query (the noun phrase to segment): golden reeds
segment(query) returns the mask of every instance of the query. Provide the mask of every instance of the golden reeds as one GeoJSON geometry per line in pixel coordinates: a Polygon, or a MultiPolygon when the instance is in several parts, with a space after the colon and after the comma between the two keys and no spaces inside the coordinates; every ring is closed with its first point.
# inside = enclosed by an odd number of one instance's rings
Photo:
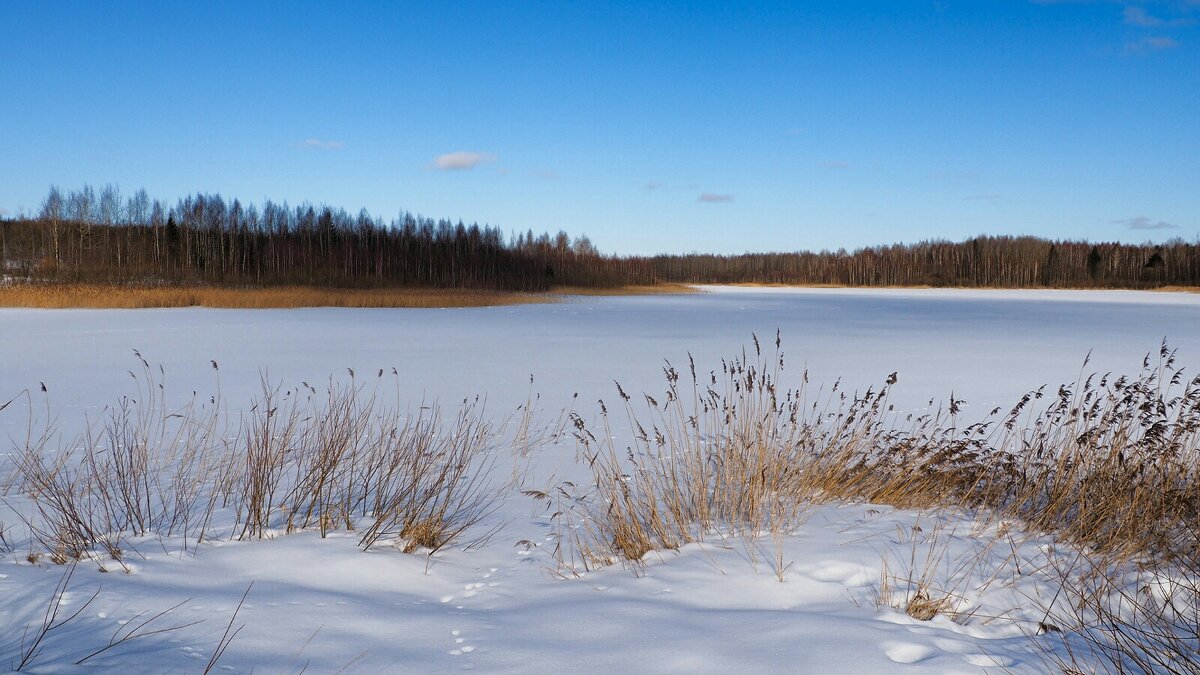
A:
{"type": "Polygon", "coordinates": [[[0,307],[63,309],[70,308],[125,309],[191,307],[250,309],[321,307],[370,308],[460,308],[556,302],[560,296],[575,295],[601,296],[694,293],[694,288],[679,284],[668,284],[606,288],[558,287],[547,293],[533,293],[471,289],[410,288],[344,288],[301,286],[244,287],[197,285],[131,285],[72,283],[68,284],[0,284],[0,307]]]}
{"type": "Polygon", "coordinates": [[[702,292],[694,286],[680,283],[660,283],[653,285],[632,285],[613,287],[597,287],[559,286],[552,289],[551,293],[557,295],[607,296],[693,294],[702,292]]]}
{"type": "MultiPolygon", "coordinates": [[[[559,541],[551,554],[561,575],[621,562],[639,565],[646,554],[712,536],[777,537],[799,523],[810,505],[837,500],[976,514],[977,523],[1017,523],[1026,534],[1053,533],[1067,554],[1050,552],[1039,574],[1060,590],[1035,632],[1064,632],[1068,656],[1050,651],[1047,662],[1066,671],[1083,672],[1099,664],[1116,672],[1200,672],[1200,450],[1200,377],[1187,377],[1166,345],[1146,357],[1137,376],[1092,375],[1072,384],[1030,392],[1005,414],[999,409],[971,425],[960,422],[961,402],[953,399],[935,414],[915,416],[897,414],[887,397],[894,375],[878,390],[849,397],[835,386],[822,395],[777,388],[783,361],[777,337],[775,356],[764,357],[758,347],[703,377],[691,363],[689,379],[668,365],[664,395],[635,397],[616,386],[633,439],[627,445],[614,442],[607,407],[602,402],[597,431],[577,414],[573,417],[581,458],[593,475],[589,486],[564,483],[551,490],[526,492],[553,510],[559,541]]],[[[915,553],[897,576],[889,573],[886,558],[878,600],[920,619],[956,612],[961,589],[983,558],[981,553],[957,562],[948,580],[933,578],[946,552],[935,535],[922,567],[915,553]]],[[[786,564],[778,550],[772,563],[781,582],[786,564]]]]}
{"type": "Polygon", "coordinates": [[[1200,510],[1200,378],[1185,379],[1165,345],[1155,359],[1147,357],[1139,377],[1094,376],[1049,395],[1044,388],[1025,396],[1004,416],[999,411],[967,426],[959,421],[961,402],[953,399],[934,415],[900,416],[888,401],[894,376],[878,389],[850,397],[834,388],[813,400],[803,389],[782,392],[777,386],[783,363],[777,340],[776,356],[763,358],[756,340],[754,356],[723,361],[721,370],[700,378],[692,364],[690,382],[671,366],[666,369],[667,389],[660,397],[632,397],[617,385],[626,421],[634,433],[629,446],[617,445],[609,428],[609,411],[602,403],[599,434],[576,414],[576,438],[593,478],[573,537],[593,563],[613,559],[637,560],[650,549],[676,548],[718,528],[758,532],[788,526],[807,505],[835,500],[860,501],[916,509],[972,508],[1025,523],[1030,530],[1057,533],[1063,540],[1127,558],[1200,556],[1200,542],[1189,536],[1185,526],[1200,510]]]}
{"type": "Polygon", "coordinates": [[[0,307],[47,308],[111,308],[134,309],[139,308],[200,307],[251,309],[317,307],[378,308],[428,308],[477,307],[533,303],[550,301],[546,295],[469,289],[391,288],[358,289],[299,286],[264,287],[178,286],[129,286],[98,284],[0,284],[0,307]]]}
{"type": "Polygon", "coordinates": [[[257,539],[303,530],[364,530],[359,544],[365,549],[381,544],[396,544],[406,552],[435,551],[459,540],[494,509],[500,491],[490,478],[497,431],[482,418],[482,404],[465,400],[450,424],[443,424],[439,405],[424,405],[412,416],[379,401],[383,370],[369,384],[353,378],[346,386],[332,382],[323,393],[309,386],[283,391],[264,382],[263,395],[237,420],[225,412],[219,396],[168,411],[154,370],[144,360],[137,397],[123,399],[77,440],[54,447],[49,432],[30,437],[14,454],[14,474],[7,485],[29,496],[34,514],[21,516],[30,531],[31,542],[60,564],[89,558],[101,563],[97,551],[122,565],[123,549],[133,536],[177,536],[185,548],[213,536],[211,526],[215,509],[230,508],[233,522],[222,524],[223,537],[257,539]]]}
{"type": "MultiPolygon", "coordinates": [[[[1136,376],[1092,375],[1054,389],[1041,388],[969,425],[960,419],[962,402],[952,399],[935,413],[917,416],[898,413],[889,400],[894,374],[878,389],[849,395],[836,384],[827,390],[781,389],[784,356],[778,334],[773,355],[755,347],[704,375],[690,360],[685,374],[667,364],[663,394],[632,396],[618,384],[616,412],[601,403],[598,422],[570,412],[581,461],[591,473],[589,485],[563,484],[524,493],[546,504],[559,539],[551,552],[562,575],[620,562],[639,564],[646,554],[719,535],[754,539],[768,532],[777,543],[775,574],[782,581],[786,567],[779,538],[800,523],[811,505],[833,501],[854,501],[925,510],[970,511],[982,522],[1016,523],[1029,533],[1051,533],[1069,554],[1049,554],[1043,573],[1063,592],[1046,607],[1043,632],[1068,631],[1083,651],[1050,658],[1064,669],[1081,669],[1076,658],[1124,671],[1200,672],[1200,391],[1200,377],[1187,377],[1166,345],[1145,358],[1136,376]],[[628,443],[617,443],[610,420],[614,413],[633,431],[628,443]],[[1130,588],[1130,576],[1151,582],[1130,588]]],[[[257,538],[301,529],[356,530],[364,549],[388,542],[406,551],[435,551],[457,540],[491,514],[501,494],[487,482],[496,433],[470,401],[446,424],[435,406],[408,416],[377,401],[377,387],[354,381],[319,392],[310,386],[281,393],[271,386],[232,431],[217,402],[167,411],[152,370],[144,361],[138,396],[111,408],[101,428],[57,453],[49,452],[50,434],[33,435],[15,452],[16,486],[32,498],[31,537],[54,562],[66,563],[104,552],[119,563],[129,535],[161,534],[197,541],[206,536],[217,504],[234,511],[230,537],[257,538]]],[[[947,551],[935,534],[927,555],[913,553],[895,576],[883,569],[879,601],[921,620],[957,612],[958,597],[979,557],[961,563],[946,581],[933,578],[947,551]]]]}

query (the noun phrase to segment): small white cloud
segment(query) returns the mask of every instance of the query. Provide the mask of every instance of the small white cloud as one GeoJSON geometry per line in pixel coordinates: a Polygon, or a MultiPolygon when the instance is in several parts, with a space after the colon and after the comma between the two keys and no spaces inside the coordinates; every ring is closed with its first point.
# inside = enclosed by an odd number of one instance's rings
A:
{"type": "Polygon", "coordinates": [[[1145,27],[1157,26],[1161,25],[1162,21],[1148,14],[1143,8],[1135,6],[1129,6],[1124,9],[1124,19],[1126,24],[1145,27]]]}
{"type": "Polygon", "coordinates": [[[734,201],[734,195],[728,194],[721,194],[704,192],[699,195],[697,201],[703,203],[726,203],[734,201]]]}
{"type": "Polygon", "coordinates": [[[0,217],[4,217],[8,216],[10,212],[6,209],[2,208],[0,208],[0,217]]]}
{"type": "Polygon", "coordinates": [[[656,190],[660,189],[664,187],[662,183],[658,181],[652,180],[645,183],[645,189],[650,190],[656,190]]]}
{"type": "Polygon", "coordinates": [[[481,164],[495,162],[496,156],[490,153],[463,151],[456,151],[437,156],[432,163],[432,168],[439,170],[467,170],[472,169],[481,164]]]}
{"type": "Polygon", "coordinates": [[[1172,49],[1178,47],[1178,43],[1175,39],[1165,36],[1152,36],[1133,41],[1127,42],[1124,50],[1128,53],[1142,53],[1150,51],[1162,51],[1172,49]]]}
{"type": "Polygon", "coordinates": [[[1124,11],[1124,19],[1126,24],[1141,27],[1153,28],[1170,27],[1178,27],[1191,25],[1193,21],[1187,18],[1165,19],[1149,14],[1146,10],[1141,7],[1135,6],[1127,6],[1124,11]]]}
{"type": "Polygon", "coordinates": [[[560,176],[557,171],[551,170],[536,170],[531,172],[532,176],[546,180],[558,180],[560,176]]]}
{"type": "Polygon", "coordinates": [[[841,170],[850,168],[850,163],[845,161],[835,160],[830,161],[826,161],[822,163],[822,167],[829,169],[834,169],[841,170]]]}
{"type": "Polygon", "coordinates": [[[314,138],[310,138],[301,142],[299,146],[306,148],[333,150],[342,149],[344,145],[343,141],[331,140],[322,140],[314,138]]]}
{"type": "Polygon", "coordinates": [[[1174,224],[1163,221],[1154,221],[1144,215],[1131,218],[1114,220],[1112,223],[1122,225],[1128,229],[1141,231],[1148,230],[1155,230],[1178,229],[1179,226],[1174,224]]]}

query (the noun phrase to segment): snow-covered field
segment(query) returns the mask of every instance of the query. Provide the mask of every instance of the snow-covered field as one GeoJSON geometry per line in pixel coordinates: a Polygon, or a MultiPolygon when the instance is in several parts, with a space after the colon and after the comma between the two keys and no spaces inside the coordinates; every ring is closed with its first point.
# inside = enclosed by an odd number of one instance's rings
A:
{"type": "MultiPolygon", "coordinates": [[[[513,487],[481,529],[504,525],[485,545],[467,551],[452,547],[427,558],[382,546],[363,553],[356,534],[301,532],[264,541],[211,541],[184,555],[170,538],[133,540],[129,574],[79,564],[63,600],[66,615],[100,592],[79,616],[49,635],[30,671],[70,671],[75,661],[104,646],[115,632],[186,600],[154,626],[190,625],[116,646],[79,666],[126,672],[203,671],[248,586],[253,583],[233,626],[244,625],[217,665],[234,672],[365,672],[623,670],[637,672],[781,671],[790,672],[976,672],[991,667],[1022,673],[1046,670],[1037,642],[1028,638],[1055,590],[1034,576],[997,581],[1013,558],[1035,562],[1053,542],[1034,538],[1010,545],[996,526],[865,505],[813,508],[804,525],[780,542],[785,579],[777,580],[774,541],[714,536],[675,552],[651,553],[644,568],[615,566],[576,577],[554,573],[551,557],[518,541],[553,544],[546,510],[513,487]],[[945,561],[944,576],[961,597],[959,617],[919,621],[894,608],[881,579],[929,556],[945,561]],[[974,552],[991,561],[956,579],[951,563],[974,552]]],[[[1200,295],[1131,292],[773,289],[709,288],[697,295],[574,298],[559,304],[447,310],[221,310],[49,311],[0,309],[0,404],[28,390],[0,415],[0,434],[17,444],[49,417],[66,442],[123,395],[136,395],[137,353],[163,371],[164,390],[172,403],[218,395],[230,412],[247,408],[264,380],[288,387],[396,373],[400,409],[482,395],[490,418],[505,420],[534,395],[538,426],[551,426],[568,407],[593,420],[600,399],[616,400],[615,379],[629,392],[661,392],[665,359],[683,368],[690,353],[702,372],[780,331],[787,363],[785,386],[808,370],[810,382],[862,390],[899,373],[891,400],[902,410],[921,411],[953,397],[966,400],[968,415],[1012,404],[1030,388],[1076,381],[1089,351],[1088,371],[1136,372],[1165,337],[1185,364],[1200,362],[1200,295]]],[[[0,520],[11,548],[0,565],[0,669],[14,665],[22,632],[40,623],[64,569],[43,559],[31,565],[21,523],[0,504],[0,520]]],[[[496,480],[526,471],[520,488],[541,489],[558,479],[582,477],[569,435],[522,456],[497,451],[496,480]]],[[[21,497],[10,493],[5,502],[21,509],[21,497]]]]}

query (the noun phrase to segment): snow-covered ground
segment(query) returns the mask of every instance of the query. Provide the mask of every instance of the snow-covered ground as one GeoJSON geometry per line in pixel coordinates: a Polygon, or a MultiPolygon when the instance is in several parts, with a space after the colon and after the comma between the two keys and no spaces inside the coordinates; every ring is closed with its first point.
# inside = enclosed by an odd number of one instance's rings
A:
{"type": "MultiPolygon", "coordinates": [[[[48,636],[32,671],[60,671],[105,644],[122,623],[188,601],[161,620],[165,626],[203,622],[117,646],[80,666],[127,672],[202,671],[248,586],[253,583],[234,625],[244,624],[218,665],[236,672],[418,672],[472,669],[488,672],[546,670],[865,672],[977,672],[988,667],[1026,673],[1046,670],[1036,642],[1026,637],[1054,590],[1010,561],[1037,561],[1053,542],[1019,539],[956,515],[930,516],[862,504],[814,508],[803,527],[780,543],[715,535],[678,551],[652,555],[638,572],[618,566],[567,579],[554,573],[550,556],[517,542],[552,542],[547,512],[514,489],[488,522],[506,525],[480,549],[442,551],[430,558],[382,547],[362,552],[355,535],[303,533],[262,541],[212,542],[184,555],[170,538],[137,540],[129,574],[80,564],[63,603],[70,612],[101,590],[80,617],[48,636]],[[881,578],[904,575],[930,554],[944,566],[940,579],[959,595],[958,617],[919,621],[893,608],[881,578]],[[957,579],[953,562],[976,553],[989,561],[957,579]],[[780,582],[773,561],[778,555],[787,565],[780,582]]],[[[1074,382],[1089,351],[1088,371],[1135,372],[1165,337],[1185,363],[1200,361],[1200,295],[1124,292],[764,289],[708,288],[700,295],[574,298],[560,304],[448,310],[220,310],[48,311],[0,309],[0,404],[28,389],[33,409],[22,398],[0,413],[0,434],[20,443],[33,413],[39,423],[49,416],[67,439],[124,394],[135,394],[136,351],[164,371],[165,391],[176,402],[219,393],[231,412],[246,407],[264,379],[289,387],[397,369],[401,407],[486,394],[489,417],[504,419],[536,393],[541,424],[550,425],[566,407],[594,419],[598,399],[615,400],[614,378],[630,391],[661,392],[664,358],[682,367],[690,353],[703,372],[750,345],[752,332],[768,344],[780,330],[792,384],[807,367],[810,381],[863,390],[899,372],[892,399],[903,409],[920,410],[954,395],[980,414],[1044,383],[1074,382]]],[[[0,664],[5,669],[24,628],[39,623],[63,569],[44,561],[30,565],[19,523],[0,511],[12,549],[0,564],[0,664]]],[[[525,488],[580,475],[573,444],[566,441],[537,449],[530,458],[525,488]]],[[[500,452],[496,472],[503,475],[516,458],[500,452]]]]}

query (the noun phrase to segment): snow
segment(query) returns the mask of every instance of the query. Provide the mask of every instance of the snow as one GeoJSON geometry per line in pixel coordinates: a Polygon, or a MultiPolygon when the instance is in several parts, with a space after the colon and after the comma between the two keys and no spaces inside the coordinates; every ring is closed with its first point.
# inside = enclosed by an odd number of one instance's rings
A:
{"type": "MultiPolygon", "coordinates": [[[[548,546],[554,541],[547,512],[512,489],[486,525],[506,525],[482,547],[411,556],[384,545],[363,553],[354,534],[303,532],[261,541],[214,541],[186,554],[172,538],[137,540],[126,572],[109,562],[79,564],[63,603],[70,612],[101,590],[80,616],[50,637],[32,672],[72,672],[76,660],[102,646],[121,625],[187,601],[163,619],[165,626],[203,622],[115,647],[82,665],[125,672],[203,671],[247,587],[251,587],[234,625],[245,625],[218,664],[228,671],[310,672],[551,671],[714,672],[775,670],[789,672],[1043,672],[1047,667],[1030,633],[1055,590],[1031,570],[1055,543],[1049,538],[1024,538],[963,513],[923,514],[864,504],[813,507],[802,527],[782,540],[783,582],[777,578],[775,541],[717,534],[673,552],[651,552],[640,569],[616,565],[577,577],[558,573],[544,548],[517,546],[522,539],[548,546]],[[898,579],[928,558],[949,561],[980,554],[986,562],[962,578],[948,561],[937,565],[939,582],[956,588],[954,614],[920,622],[899,609],[914,590],[898,579]]],[[[262,378],[291,387],[397,370],[401,408],[486,394],[489,417],[504,419],[535,394],[541,424],[549,425],[569,406],[593,420],[600,399],[615,400],[614,378],[630,391],[661,392],[664,358],[682,367],[691,353],[704,372],[751,344],[751,332],[768,344],[781,331],[789,378],[808,368],[812,382],[864,389],[899,371],[893,398],[901,408],[921,410],[953,393],[981,414],[1044,383],[1075,382],[1090,351],[1088,370],[1134,372],[1165,337],[1184,363],[1200,358],[1200,295],[1127,292],[794,289],[707,287],[697,295],[574,298],[559,304],[447,310],[0,310],[0,404],[28,389],[33,406],[21,399],[0,414],[0,435],[20,441],[30,420],[51,417],[67,439],[124,394],[136,393],[134,349],[164,371],[165,389],[174,402],[217,394],[235,411],[259,391],[262,378]]],[[[15,518],[0,509],[13,548],[0,563],[0,665],[10,667],[11,642],[40,621],[63,569],[44,560],[30,565],[15,518]]],[[[527,488],[580,474],[570,441],[535,449],[528,460],[497,454],[498,462],[528,462],[527,488]]]]}

